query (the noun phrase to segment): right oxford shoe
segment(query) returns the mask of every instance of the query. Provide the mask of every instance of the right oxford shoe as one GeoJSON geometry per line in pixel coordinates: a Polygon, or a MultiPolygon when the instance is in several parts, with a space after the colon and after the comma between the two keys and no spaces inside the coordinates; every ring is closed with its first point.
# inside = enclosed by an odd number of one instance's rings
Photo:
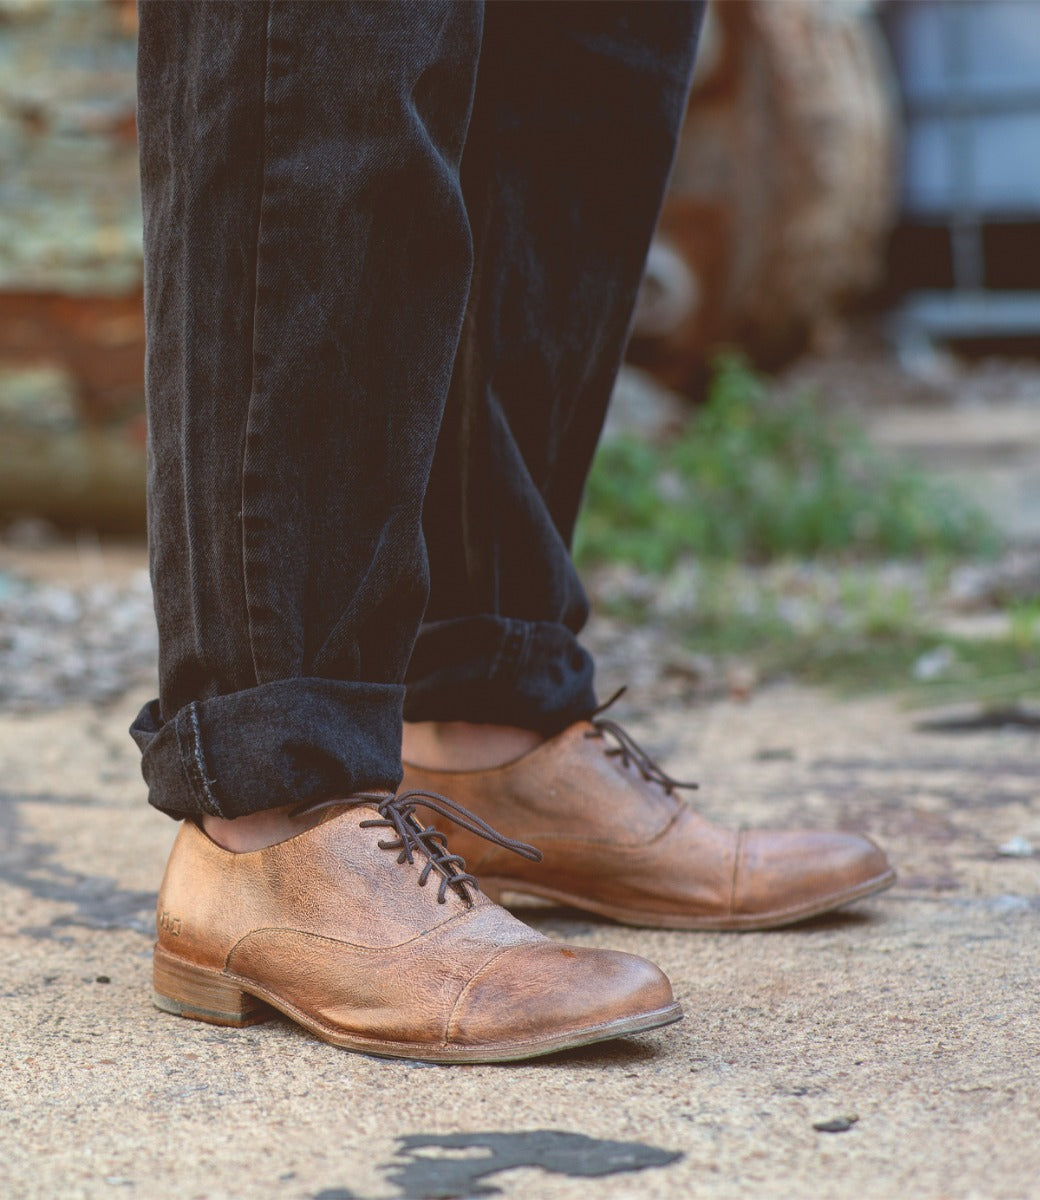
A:
{"type": "Polygon", "coordinates": [[[158,901],[158,939],[154,954],[154,1003],[167,1012],[217,1024],[246,1025],[267,1019],[274,1008],[334,1045],[368,1053],[443,1062],[489,1062],[522,1059],[649,1029],[678,1020],[682,1014],[664,974],[650,962],[626,953],[558,944],[525,925],[482,894],[460,858],[447,850],[443,835],[415,819],[416,804],[447,814],[461,827],[531,858],[539,856],[531,847],[501,837],[470,813],[438,796],[357,797],[330,805],[323,822],[291,839],[257,851],[233,854],[216,844],[193,822],[183,823],[170,857],[158,901]]]}
{"type": "Polygon", "coordinates": [[[462,829],[449,828],[453,844],[462,851],[490,896],[522,892],[638,926],[690,930],[758,930],[786,925],[836,909],[889,887],[896,876],[882,850],[869,839],[855,834],[810,831],[728,830],[708,821],[674,794],[683,784],[667,775],[616,722],[600,718],[574,725],[514,761],[492,769],[448,772],[405,763],[405,787],[447,791],[475,814],[509,836],[530,838],[544,853],[540,861],[520,861],[462,829]]]}

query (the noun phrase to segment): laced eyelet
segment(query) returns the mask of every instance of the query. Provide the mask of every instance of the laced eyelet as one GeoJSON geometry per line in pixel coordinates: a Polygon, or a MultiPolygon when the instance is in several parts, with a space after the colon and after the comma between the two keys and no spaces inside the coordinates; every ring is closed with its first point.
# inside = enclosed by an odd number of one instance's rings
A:
{"type": "Polygon", "coordinates": [[[667,774],[619,723],[598,715],[616,701],[623,692],[623,687],[594,713],[591,721],[593,728],[585,733],[586,737],[597,737],[605,741],[608,734],[617,742],[617,746],[608,746],[604,752],[608,757],[619,758],[625,770],[634,765],[644,780],[662,787],[667,795],[672,795],[676,789],[698,790],[699,784],[692,781],[680,781],[667,774]]]}
{"type": "Polygon", "coordinates": [[[377,844],[380,849],[401,851],[396,862],[413,864],[416,850],[425,860],[417,883],[424,888],[431,872],[435,871],[439,874],[438,903],[445,904],[448,886],[452,887],[470,905],[474,901],[469,889],[479,890],[478,880],[466,871],[464,858],[449,851],[446,836],[432,825],[425,826],[414,816],[416,807],[425,807],[453,821],[468,831],[534,862],[541,861],[542,855],[535,847],[501,834],[475,814],[448,798],[435,793],[416,790],[395,795],[363,793],[344,799],[329,799],[291,809],[290,816],[298,816],[317,808],[335,806],[342,807],[374,805],[381,817],[359,821],[360,828],[388,827],[396,833],[397,840],[380,839],[377,844]]]}

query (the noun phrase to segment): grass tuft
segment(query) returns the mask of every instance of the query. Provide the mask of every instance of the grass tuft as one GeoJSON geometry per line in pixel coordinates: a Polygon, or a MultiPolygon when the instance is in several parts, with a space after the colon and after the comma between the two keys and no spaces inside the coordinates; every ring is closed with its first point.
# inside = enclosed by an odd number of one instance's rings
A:
{"type": "Polygon", "coordinates": [[[829,412],[807,394],[782,405],[771,398],[763,380],[740,358],[730,354],[718,360],[706,404],[692,415],[679,438],[660,448],[627,435],[604,441],[594,462],[575,539],[575,557],[582,567],[604,562],[625,562],[652,573],[666,572],[682,559],[765,562],[784,557],[887,558],[989,554],[998,549],[999,538],[983,513],[958,494],[911,467],[883,455],[853,421],[829,412]]]}

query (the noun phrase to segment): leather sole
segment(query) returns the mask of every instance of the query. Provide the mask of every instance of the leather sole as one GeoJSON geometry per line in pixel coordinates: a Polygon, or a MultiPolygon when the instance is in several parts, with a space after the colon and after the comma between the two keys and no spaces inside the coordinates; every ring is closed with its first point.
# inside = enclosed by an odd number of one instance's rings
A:
{"type": "Polygon", "coordinates": [[[445,1063],[490,1063],[522,1060],[662,1027],[680,1020],[684,1014],[678,1002],[661,1009],[620,1018],[612,1021],[534,1038],[472,1046],[407,1042],[371,1038],[328,1026],[302,1012],[289,1001],[256,982],[179,959],[156,945],[153,957],[153,1003],[164,1012],[213,1024],[240,1027],[264,1022],[280,1012],[320,1038],[338,1047],[373,1055],[445,1063]]]}
{"type": "Polygon", "coordinates": [[[503,878],[480,876],[480,888],[492,901],[509,906],[503,899],[504,895],[528,896],[604,916],[622,924],[648,928],[700,931],[760,931],[791,925],[832,911],[887,889],[896,881],[896,871],[890,867],[886,872],[854,887],[781,910],[763,913],[714,916],[629,909],[526,881],[514,881],[503,878]]]}

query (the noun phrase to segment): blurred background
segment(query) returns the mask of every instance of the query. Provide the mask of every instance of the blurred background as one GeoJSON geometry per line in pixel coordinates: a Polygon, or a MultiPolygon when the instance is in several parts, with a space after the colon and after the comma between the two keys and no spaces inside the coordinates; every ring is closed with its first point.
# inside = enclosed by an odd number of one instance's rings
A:
{"type": "MultiPolygon", "coordinates": [[[[607,676],[689,697],[746,697],[771,680],[797,678],[853,690],[898,688],[910,702],[943,710],[923,719],[1040,728],[1040,0],[713,0],[674,175],[638,305],[628,357],[591,481],[575,550],[600,614],[588,633],[607,676]]],[[[154,670],[154,633],[143,558],[145,450],[141,257],[134,112],[135,7],[124,0],[0,0],[0,706],[25,709],[81,697],[103,703],[154,670]]]]}

